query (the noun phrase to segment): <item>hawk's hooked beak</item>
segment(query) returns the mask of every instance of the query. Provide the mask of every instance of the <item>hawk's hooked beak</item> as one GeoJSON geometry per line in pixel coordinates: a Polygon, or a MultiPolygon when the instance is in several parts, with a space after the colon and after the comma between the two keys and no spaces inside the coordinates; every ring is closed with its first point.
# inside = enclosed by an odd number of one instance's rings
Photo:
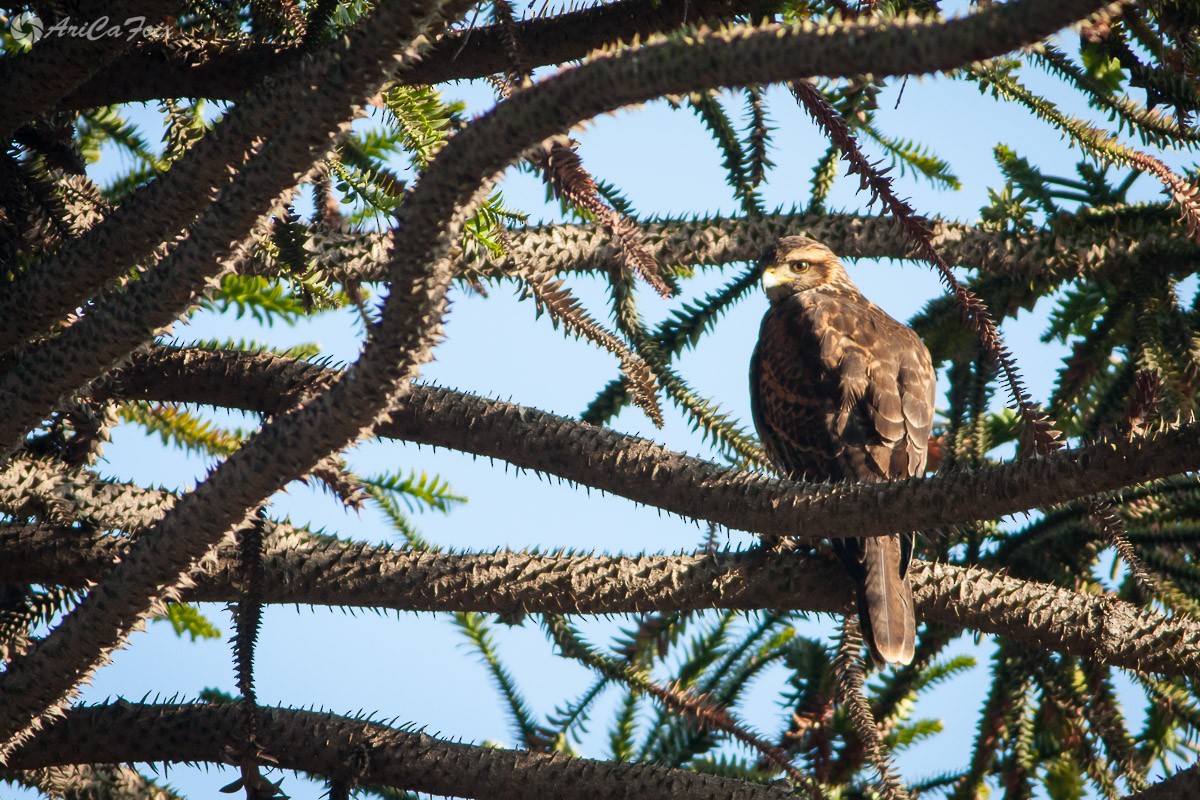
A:
{"type": "Polygon", "coordinates": [[[770,302],[775,303],[789,296],[792,292],[786,277],[781,277],[778,265],[769,268],[765,270],[762,276],[762,286],[770,302]]]}
{"type": "Polygon", "coordinates": [[[765,290],[769,291],[781,285],[782,283],[775,273],[775,268],[773,267],[765,270],[762,277],[762,285],[765,290]]]}

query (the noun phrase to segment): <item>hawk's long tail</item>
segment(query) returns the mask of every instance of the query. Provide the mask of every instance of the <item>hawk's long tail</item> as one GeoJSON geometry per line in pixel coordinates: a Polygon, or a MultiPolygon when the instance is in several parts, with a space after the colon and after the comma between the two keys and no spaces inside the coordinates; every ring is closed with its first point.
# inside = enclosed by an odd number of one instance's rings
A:
{"type": "Polygon", "coordinates": [[[835,541],[835,548],[857,585],[857,603],[863,636],[878,667],[888,663],[910,664],[914,654],[915,622],[912,593],[907,574],[912,544],[912,533],[891,536],[835,541]]]}

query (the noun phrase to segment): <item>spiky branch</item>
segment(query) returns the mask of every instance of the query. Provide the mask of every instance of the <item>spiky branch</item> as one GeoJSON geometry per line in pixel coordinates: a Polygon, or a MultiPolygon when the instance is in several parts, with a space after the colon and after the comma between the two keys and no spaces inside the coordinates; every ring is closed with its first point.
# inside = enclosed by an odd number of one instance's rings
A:
{"type": "MultiPolygon", "coordinates": [[[[746,610],[784,608],[831,613],[847,611],[853,600],[835,562],[787,553],[750,552],[683,555],[591,556],[563,553],[535,555],[526,553],[460,554],[398,551],[318,537],[277,524],[264,556],[263,602],[284,604],[298,602],[417,611],[465,611],[502,614],[603,614],[729,608],[746,610]]],[[[978,569],[917,562],[912,575],[918,618],[995,634],[1062,653],[1090,655],[1104,664],[1180,676],[1197,667],[1200,626],[1188,617],[1163,617],[1108,596],[1091,596],[978,569]]],[[[0,532],[0,540],[15,559],[0,567],[0,580],[80,586],[102,577],[117,558],[128,555],[130,544],[123,538],[17,526],[0,532]]],[[[237,551],[229,544],[192,572],[180,599],[195,601],[228,601],[236,597],[237,551]]]]}

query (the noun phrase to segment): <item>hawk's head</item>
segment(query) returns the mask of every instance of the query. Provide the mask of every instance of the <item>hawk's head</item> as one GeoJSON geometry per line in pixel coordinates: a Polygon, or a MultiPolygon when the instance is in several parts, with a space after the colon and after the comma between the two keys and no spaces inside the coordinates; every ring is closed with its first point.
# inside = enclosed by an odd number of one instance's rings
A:
{"type": "Polygon", "coordinates": [[[808,236],[796,235],[781,238],[776,244],[768,259],[762,279],[763,285],[771,302],[777,302],[797,293],[808,291],[824,291],[838,293],[858,293],[857,289],[849,277],[837,256],[826,246],[808,236]]]}

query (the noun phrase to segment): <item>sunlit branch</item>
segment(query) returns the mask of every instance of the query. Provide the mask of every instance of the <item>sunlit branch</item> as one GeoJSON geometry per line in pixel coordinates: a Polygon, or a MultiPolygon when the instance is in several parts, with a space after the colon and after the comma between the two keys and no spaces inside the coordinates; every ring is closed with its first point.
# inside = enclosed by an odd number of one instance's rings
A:
{"type": "MultiPolygon", "coordinates": [[[[1019,278],[1096,275],[1137,253],[1171,248],[1174,262],[1194,272],[1200,264],[1200,246],[1174,235],[1174,215],[1167,213],[1158,231],[1099,223],[1067,231],[1001,232],[943,220],[930,220],[934,244],[951,265],[1019,278]]],[[[821,240],[845,258],[914,258],[912,243],[889,217],[781,212],[757,217],[719,217],[642,222],[642,237],[648,249],[663,265],[684,267],[728,264],[755,260],[781,236],[805,233],[821,240]]],[[[480,249],[461,268],[486,276],[502,277],[518,270],[517,263],[535,263],[561,274],[571,272],[603,273],[610,269],[616,257],[605,234],[592,224],[560,224],[516,229],[508,235],[514,250],[511,257],[495,258],[480,249]]],[[[383,280],[382,263],[391,249],[388,234],[313,231],[311,247],[314,266],[342,280],[369,282],[383,280]]],[[[278,266],[266,258],[249,261],[246,268],[262,275],[277,272],[278,266]]]]}

